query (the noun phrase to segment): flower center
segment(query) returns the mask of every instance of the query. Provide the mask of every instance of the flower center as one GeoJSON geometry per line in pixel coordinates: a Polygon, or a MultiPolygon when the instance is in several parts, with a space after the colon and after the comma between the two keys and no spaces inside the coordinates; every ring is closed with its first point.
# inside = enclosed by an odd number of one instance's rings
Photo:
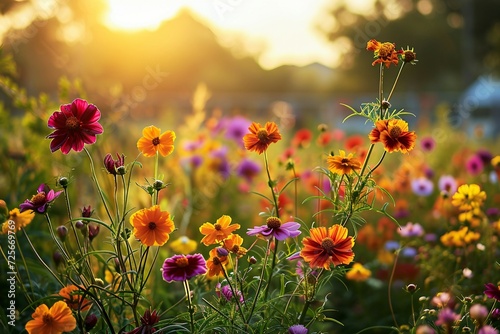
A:
{"type": "Polygon", "coordinates": [[[182,257],[177,259],[176,258],[176,262],[175,260],[177,266],[181,268],[186,267],[189,265],[189,262],[187,258],[186,257],[182,257]]]}
{"type": "Polygon", "coordinates": [[[46,312],[43,316],[43,324],[46,325],[52,325],[54,319],[53,318],[51,314],[47,313],[46,312]]]}
{"type": "Polygon", "coordinates": [[[218,231],[222,230],[222,226],[218,223],[215,223],[214,225],[214,229],[218,231]]]}
{"type": "Polygon", "coordinates": [[[238,252],[240,248],[238,245],[234,245],[231,250],[233,253],[238,253],[238,252]]]}
{"type": "Polygon", "coordinates": [[[35,206],[40,205],[41,205],[45,204],[46,200],[46,196],[45,192],[41,192],[39,193],[38,193],[32,197],[31,201],[35,206]]]}
{"type": "Polygon", "coordinates": [[[266,221],[267,226],[272,229],[276,229],[280,228],[281,224],[281,222],[280,218],[276,217],[269,217],[266,221]]]}
{"type": "Polygon", "coordinates": [[[385,59],[389,58],[392,53],[394,50],[394,45],[391,43],[386,43],[388,42],[384,43],[383,43],[379,51],[379,57],[385,59]]]}
{"type": "Polygon", "coordinates": [[[262,128],[257,132],[257,136],[259,139],[259,141],[267,141],[268,139],[268,133],[266,129],[262,128]]]}
{"type": "Polygon", "coordinates": [[[70,116],[72,117],[67,118],[65,125],[68,130],[77,130],[80,126],[80,121],[74,116],[70,116]]]}
{"type": "Polygon", "coordinates": [[[333,240],[329,237],[327,237],[323,239],[321,243],[321,247],[325,250],[328,255],[332,255],[333,254],[334,246],[335,246],[333,240]]]}
{"type": "Polygon", "coordinates": [[[402,131],[400,127],[399,126],[395,126],[391,128],[390,132],[390,136],[393,138],[397,138],[401,135],[402,131]]]}
{"type": "Polygon", "coordinates": [[[154,138],[152,142],[154,146],[156,146],[160,144],[160,140],[159,137],[155,137],[157,138],[154,138]]]}
{"type": "Polygon", "coordinates": [[[150,230],[154,230],[156,227],[156,223],[154,222],[149,222],[148,227],[150,230]]]}
{"type": "Polygon", "coordinates": [[[212,262],[213,260],[213,264],[217,266],[217,265],[221,265],[222,264],[219,258],[217,257],[213,257],[212,262]]]}
{"type": "Polygon", "coordinates": [[[345,158],[344,157],[341,161],[341,164],[345,166],[348,166],[349,164],[349,159],[345,158]]]}

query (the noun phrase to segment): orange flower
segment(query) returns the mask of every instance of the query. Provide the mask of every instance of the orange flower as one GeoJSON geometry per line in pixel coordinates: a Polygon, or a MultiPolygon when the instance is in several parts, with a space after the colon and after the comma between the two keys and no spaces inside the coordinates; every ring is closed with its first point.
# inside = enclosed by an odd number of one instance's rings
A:
{"type": "Polygon", "coordinates": [[[380,120],[375,123],[375,128],[370,132],[369,137],[372,143],[382,142],[386,151],[390,153],[401,151],[402,153],[406,153],[410,151],[414,148],[417,136],[414,131],[410,132],[408,130],[408,123],[403,120],[397,119],[393,119],[389,120],[380,120]]]}
{"type": "Polygon", "coordinates": [[[352,267],[346,274],[346,278],[350,280],[361,282],[365,281],[369,278],[371,277],[371,271],[359,263],[354,263],[352,267]]]}
{"type": "Polygon", "coordinates": [[[158,205],[156,205],[150,208],[139,210],[130,217],[130,223],[134,228],[133,233],[135,237],[141,241],[141,243],[147,246],[162,246],[168,241],[169,235],[174,229],[174,223],[170,218],[170,214],[166,211],[162,211],[158,205]]]}
{"type": "Polygon", "coordinates": [[[351,174],[353,170],[361,168],[361,162],[353,157],[353,155],[351,152],[347,157],[344,150],[339,150],[339,155],[335,156],[328,156],[327,161],[329,170],[334,173],[342,175],[351,174]]]}
{"type": "Polygon", "coordinates": [[[377,58],[372,64],[373,66],[379,63],[381,64],[385,64],[386,67],[389,67],[391,63],[397,65],[399,61],[399,54],[403,53],[402,49],[396,52],[394,43],[387,42],[381,43],[372,38],[367,44],[367,50],[374,51],[374,58],[377,58]]]}
{"type": "Polygon", "coordinates": [[[83,291],[78,286],[74,285],[68,285],[60,290],[59,295],[64,298],[64,300],[69,307],[74,310],[87,311],[91,306],[91,302],[87,299],[83,298],[83,291]]]}
{"type": "Polygon", "coordinates": [[[243,256],[247,253],[247,249],[241,246],[243,242],[243,238],[240,236],[236,234],[230,234],[227,238],[223,240],[223,247],[230,252],[236,254],[238,258],[243,256]]]}
{"type": "Polygon", "coordinates": [[[174,148],[174,141],[177,137],[173,131],[167,131],[160,135],[161,130],[154,126],[149,126],[144,128],[142,132],[143,136],[139,139],[137,143],[137,147],[142,153],[146,157],[151,157],[155,156],[159,152],[163,157],[167,156],[173,152],[174,148]]]}
{"type": "MultiPolygon", "coordinates": [[[[209,258],[206,262],[207,268],[208,269],[206,275],[209,278],[216,276],[223,276],[223,266],[228,265],[228,256],[220,253],[222,253],[221,248],[213,248],[209,253],[209,258]]],[[[228,254],[226,250],[223,251],[228,254]]]]}
{"type": "Polygon", "coordinates": [[[336,224],[327,229],[326,227],[310,228],[310,237],[305,237],[302,241],[304,247],[302,249],[300,254],[305,261],[310,263],[311,268],[323,267],[325,269],[330,270],[330,265],[332,264],[336,266],[342,264],[350,264],[354,258],[354,252],[351,250],[354,245],[354,241],[352,237],[348,235],[348,229],[338,224],[336,224]]]}
{"type": "Polygon", "coordinates": [[[70,332],[76,328],[76,320],[73,315],[71,310],[64,301],[57,301],[50,309],[44,304],[38,306],[32,316],[33,320],[28,321],[25,327],[26,331],[30,334],[57,334],[65,332],[70,332]]]}
{"type": "Polygon", "coordinates": [[[221,241],[225,239],[235,230],[240,228],[240,224],[235,224],[230,226],[232,219],[230,216],[224,215],[218,219],[215,224],[207,222],[200,226],[199,230],[204,236],[201,241],[201,242],[207,246],[221,241]]]}
{"type": "Polygon", "coordinates": [[[245,148],[250,151],[254,151],[260,154],[267,150],[270,144],[278,142],[281,138],[277,125],[273,122],[267,122],[264,128],[258,123],[253,122],[249,128],[250,133],[246,134],[243,138],[245,148]]]}

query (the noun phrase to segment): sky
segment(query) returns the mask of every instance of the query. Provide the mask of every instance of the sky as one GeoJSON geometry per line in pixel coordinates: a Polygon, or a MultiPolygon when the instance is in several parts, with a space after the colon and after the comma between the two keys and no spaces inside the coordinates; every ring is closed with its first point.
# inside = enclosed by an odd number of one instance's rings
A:
{"type": "Polygon", "coordinates": [[[113,29],[155,29],[163,20],[171,18],[182,8],[187,7],[193,12],[218,35],[223,44],[248,51],[251,55],[257,55],[260,65],[268,69],[287,64],[302,66],[315,62],[319,62],[328,65],[333,65],[336,60],[335,46],[327,42],[319,27],[328,28],[331,18],[326,14],[332,0],[192,0],[107,0],[109,4],[109,11],[105,19],[106,25],[113,29]]]}

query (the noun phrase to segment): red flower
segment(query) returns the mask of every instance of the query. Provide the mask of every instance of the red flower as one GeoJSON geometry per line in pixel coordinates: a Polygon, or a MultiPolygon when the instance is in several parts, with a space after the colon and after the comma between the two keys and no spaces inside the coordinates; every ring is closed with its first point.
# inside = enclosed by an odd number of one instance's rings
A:
{"type": "Polygon", "coordinates": [[[82,151],[85,144],[92,144],[96,142],[96,135],[103,133],[103,128],[98,122],[100,118],[101,114],[97,107],[93,104],[89,104],[84,100],[80,99],[76,99],[70,104],[61,105],[60,110],[53,113],[48,120],[48,127],[55,130],[46,137],[52,140],[50,146],[51,151],[54,152],[60,149],[63,154],[68,154],[72,148],[76,152],[82,151]]]}

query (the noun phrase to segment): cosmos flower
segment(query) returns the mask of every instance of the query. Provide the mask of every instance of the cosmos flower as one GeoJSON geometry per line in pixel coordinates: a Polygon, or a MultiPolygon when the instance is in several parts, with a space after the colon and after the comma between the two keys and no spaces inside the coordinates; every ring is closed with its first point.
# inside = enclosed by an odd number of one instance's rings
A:
{"type": "Polygon", "coordinates": [[[422,138],[421,142],[420,142],[422,150],[428,152],[432,151],[435,147],[436,144],[434,139],[431,137],[424,137],[426,138],[422,138]]]}
{"type": "Polygon", "coordinates": [[[20,204],[19,209],[20,213],[21,213],[27,210],[31,210],[38,213],[42,213],[42,214],[46,212],[49,206],[63,191],[58,191],[56,192],[48,187],[49,186],[45,184],[41,184],[37,190],[37,194],[32,196],[31,200],[25,200],[25,203],[20,204]]]}
{"type": "Polygon", "coordinates": [[[288,333],[291,334],[306,334],[308,333],[308,329],[304,326],[299,324],[295,325],[294,325],[288,328],[288,333]]]}
{"type": "Polygon", "coordinates": [[[65,303],[72,309],[75,310],[85,311],[91,308],[91,301],[83,297],[83,291],[78,286],[74,285],[69,285],[64,287],[59,291],[59,295],[64,298],[65,303]]]}
{"type": "Polygon", "coordinates": [[[124,175],[125,171],[125,169],[123,168],[119,170],[120,167],[124,167],[124,163],[125,157],[122,153],[121,157],[117,152],[116,157],[117,155],[117,160],[114,160],[111,154],[107,153],[104,159],[104,165],[108,173],[116,176],[117,175],[124,175]]]}
{"type": "Polygon", "coordinates": [[[266,151],[271,143],[275,143],[281,140],[281,135],[275,122],[267,122],[263,128],[259,123],[252,122],[252,123],[248,129],[251,132],[246,134],[243,138],[244,145],[247,150],[256,152],[261,155],[265,151],[266,151]]]}
{"type": "Polygon", "coordinates": [[[15,208],[9,211],[9,214],[5,222],[2,224],[0,234],[8,234],[8,231],[17,232],[31,223],[35,215],[33,211],[28,211],[20,212],[19,208],[15,208]],[[13,224],[9,222],[15,222],[13,224]]]}
{"type": "Polygon", "coordinates": [[[326,227],[310,228],[310,237],[306,237],[302,240],[303,246],[300,254],[304,260],[310,264],[311,268],[317,268],[322,267],[330,271],[330,265],[332,264],[336,266],[342,264],[349,264],[354,258],[354,253],[352,249],[354,245],[354,239],[350,236],[348,236],[348,229],[338,224],[336,224],[327,229],[326,227]]]}
{"type": "Polygon", "coordinates": [[[226,251],[222,253],[219,248],[213,248],[209,253],[209,258],[206,262],[207,270],[206,277],[210,278],[217,276],[223,276],[223,271],[224,267],[229,263],[228,254],[230,254],[226,251]]]}
{"type": "Polygon", "coordinates": [[[458,321],[459,321],[461,317],[460,315],[455,313],[452,309],[446,307],[446,308],[441,309],[438,314],[438,318],[435,323],[436,325],[441,326],[446,326],[444,327],[452,326],[458,321]]]}
{"type": "Polygon", "coordinates": [[[408,131],[408,123],[403,120],[397,119],[392,119],[390,120],[380,120],[375,123],[375,128],[370,132],[369,137],[372,143],[382,142],[386,151],[390,153],[401,151],[402,153],[406,153],[410,151],[414,148],[417,136],[414,131],[408,131]]]}
{"type": "Polygon", "coordinates": [[[224,215],[217,219],[216,224],[212,224],[208,222],[204,223],[199,229],[199,230],[204,236],[201,241],[204,245],[208,246],[221,241],[228,237],[231,233],[240,228],[240,224],[235,224],[231,225],[232,219],[229,215],[224,215]]]}
{"type": "Polygon", "coordinates": [[[398,55],[404,51],[396,51],[394,43],[387,42],[381,43],[374,39],[373,39],[369,41],[368,40],[366,49],[374,52],[374,58],[377,58],[372,64],[373,66],[379,63],[384,64],[387,68],[392,64],[397,65],[399,61],[398,55]]]}
{"type": "Polygon", "coordinates": [[[174,142],[176,138],[175,132],[171,131],[167,131],[161,134],[161,130],[154,126],[148,126],[143,129],[142,134],[143,136],[139,139],[137,143],[137,147],[142,153],[146,157],[154,157],[158,153],[164,157],[169,155],[173,152],[174,148],[174,142]]]}
{"type": "Polygon", "coordinates": [[[369,278],[371,277],[371,271],[365,267],[360,263],[354,263],[352,267],[346,274],[346,278],[349,280],[361,282],[365,281],[369,278]]]}
{"type": "Polygon", "coordinates": [[[247,249],[243,247],[242,246],[243,242],[243,238],[237,234],[230,234],[228,237],[223,240],[223,246],[227,251],[235,254],[238,258],[243,256],[247,253],[247,249]]]}
{"type": "Polygon", "coordinates": [[[130,222],[133,227],[133,233],[135,237],[141,241],[141,243],[147,246],[161,246],[167,242],[169,238],[169,234],[174,230],[174,223],[171,219],[168,211],[161,211],[160,206],[156,205],[150,208],[140,210],[134,213],[130,218],[130,222]]]}
{"type": "Polygon", "coordinates": [[[479,175],[484,169],[484,164],[480,156],[476,155],[472,155],[466,162],[466,168],[469,174],[475,176],[475,175],[479,175]]]}
{"type": "Polygon", "coordinates": [[[76,327],[76,320],[71,310],[64,301],[57,301],[50,309],[44,304],[38,306],[32,316],[33,320],[28,321],[25,327],[26,331],[30,334],[56,334],[73,331],[76,327]]]}
{"type": "Polygon", "coordinates": [[[285,240],[286,238],[290,238],[298,236],[301,233],[299,229],[300,228],[300,224],[296,222],[290,222],[282,223],[281,219],[277,217],[269,217],[266,221],[266,225],[258,226],[247,230],[247,235],[257,235],[262,237],[268,240],[274,236],[278,240],[285,240]]]}
{"type": "Polygon", "coordinates": [[[411,182],[411,186],[414,193],[419,196],[425,197],[431,195],[433,191],[434,187],[433,182],[430,180],[424,177],[419,177],[421,178],[413,179],[411,182]]]}
{"type": "Polygon", "coordinates": [[[347,175],[351,174],[355,170],[361,169],[361,162],[353,157],[353,153],[349,153],[346,157],[345,151],[339,149],[339,155],[329,155],[327,159],[328,167],[331,172],[341,175],[347,175]]]}
{"type": "Polygon", "coordinates": [[[201,254],[198,253],[193,255],[175,255],[165,260],[163,265],[161,269],[163,278],[166,282],[179,281],[184,281],[196,276],[199,275],[205,274],[207,271],[206,261],[201,254]]]}
{"type": "Polygon", "coordinates": [[[500,285],[497,285],[492,283],[489,283],[485,284],[485,292],[484,290],[485,295],[489,298],[492,298],[497,300],[500,301],[500,285]]]}
{"type": "Polygon", "coordinates": [[[415,237],[422,236],[424,233],[423,227],[420,224],[416,223],[409,222],[404,226],[402,226],[399,230],[398,228],[398,233],[403,237],[415,237]]]}
{"type": "Polygon", "coordinates": [[[440,191],[450,195],[455,193],[457,189],[457,182],[455,178],[453,176],[449,175],[443,175],[439,178],[438,183],[438,187],[440,191]]]}
{"type": "Polygon", "coordinates": [[[261,165],[249,159],[245,158],[241,160],[236,168],[236,174],[240,177],[244,178],[247,182],[251,182],[255,176],[256,176],[260,173],[262,169],[261,165]]]}
{"type": "Polygon", "coordinates": [[[52,139],[50,146],[51,151],[54,152],[60,149],[63,154],[68,154],[72,149],[77,152],[83,151],[84,144],[92,144],[96,142],[96,135],[103,133],[103,128],[98,122],[102,114],[94,104],[88,104],[84,99],[76,99],[70,104],[65,104],[60,106],[60,111],[53,112],[48,121],[48,127],[55,130],[46,137],[52,139]]]}

